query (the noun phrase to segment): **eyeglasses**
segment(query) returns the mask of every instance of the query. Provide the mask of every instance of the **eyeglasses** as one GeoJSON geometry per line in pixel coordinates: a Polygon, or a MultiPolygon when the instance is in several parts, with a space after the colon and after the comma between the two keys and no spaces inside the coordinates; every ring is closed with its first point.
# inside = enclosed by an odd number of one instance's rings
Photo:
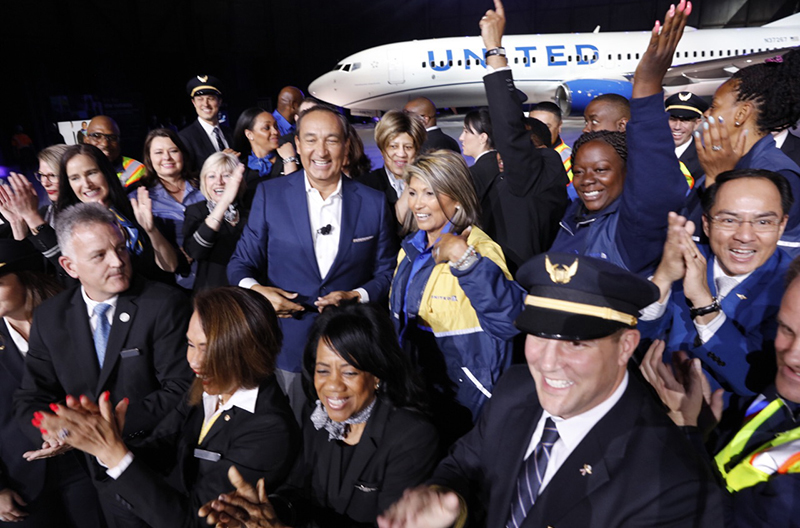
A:
{"type": "Polygon", "coordinates": [[[749,224],[754,232],[765,233],[773,233],[779,228],[780,222],[778,218],[773,217],[759,218],[751,220],[744,220],[735,216],[725,215],[707,216],[707,218],[711,221],[714,226],[723,231],[736,231],[744,224],[749,224]]]}
{"type": "Polygon", "coordinates": [[[117,143],[119,140],[119,136],[114,134],[105,134],[96,132],[85,135],[90,138],[96,141],[100,141],[104,139],[108,143],[117,143]]]}
{"type": "Polygon", "coordinates": [[[37,171],[34,174],[37,181],[41,182],[46,179],[50,183],[58,183],[58,174],[48,174],[37,171]]]}

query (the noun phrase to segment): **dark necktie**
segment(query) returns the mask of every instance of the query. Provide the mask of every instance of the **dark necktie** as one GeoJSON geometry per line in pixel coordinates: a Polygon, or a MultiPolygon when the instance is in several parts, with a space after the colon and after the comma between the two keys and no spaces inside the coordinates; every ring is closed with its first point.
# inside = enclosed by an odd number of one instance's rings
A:
{"type": "Polygon", "coordinates": [[[105,313],[111,308],[111,304],[101,303],[95,306],[93,313],[97,316],[96,325],[93,336],[96,352],[100,367],[102,368],[107,347],[110,330],[111,326],[105,313]]]}
{"type": "Polygon", "coordinates": [[[536,501],[545,473],[553,445],[559,438],[558,431],[551,417],[547,417],[541,439],[533,453],[524,461],[518,477],[509,517],[506,523],[506,528],[519,528],[522,524],[530,509],[536,501]]]}
{"type": "Polygon", "coordinates": [[[218,151],[224,151],[226,147],[223,141],[220,129],[218,127],[214,127],[213,132],[216,138],[218,149],[218,151]]]}

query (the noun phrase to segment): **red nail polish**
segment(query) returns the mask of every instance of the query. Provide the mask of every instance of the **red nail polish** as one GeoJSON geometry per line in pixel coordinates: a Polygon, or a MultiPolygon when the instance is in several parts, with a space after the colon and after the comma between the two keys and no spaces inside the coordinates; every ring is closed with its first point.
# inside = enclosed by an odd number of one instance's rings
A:
{"type": "Polygon", "coordinates": [[[110,396],[110,392],[109,391],[105,391],[107,392],[104,392],[103,397],[105,401],[109,401],[110,396]]]}
{"type": "Polygon", "coordinates": [[[55,413],[59,412],[59,408],[57,404],[53,403],[52,402],[49,406],[51,410],[55,413]]]}
{"type": "Polygon", "coordinates": [[[39,428],[41,424],[41,421],[36,419],[34,419],[30,421],[34,427],[39,428]]]}
{"type": "Polygon", "coordinates": [[[41,421],[43,418],[43,416],[41,412],[37,411],[33,413],[34,419],[41,421]]]}
{"type": "Polygon", "coordinates": [[[129,404],[129,398],[125,397],[127,398],[124,398],[125,403],[126,405],[129,404]]]}
{"type": "Polygon", "coordinates": [[[66,401],[67,400],[73,399],[74,401],[74,397],[70,395],[67,395],[66,397],[66,401]]]}
{"type": "Polygon", "coordinates": [[[40,432],[43,434],[48,434],[47,430],[43,429],[40,429],[40,432]]]}

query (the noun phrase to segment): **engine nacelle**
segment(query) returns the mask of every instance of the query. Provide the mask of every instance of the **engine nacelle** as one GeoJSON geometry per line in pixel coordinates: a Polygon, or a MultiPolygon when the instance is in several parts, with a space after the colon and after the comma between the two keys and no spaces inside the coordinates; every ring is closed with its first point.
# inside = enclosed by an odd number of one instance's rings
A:
{"type": "Polygon", "coordinates": [[[629,81],[600,79],[582,79],[564,82],[556,89],[555,100],[564,115],[582,114],[590,102],[596,97],[602,94],[614,93],[630,99],[632,94],[632,85],[629,81]]]}

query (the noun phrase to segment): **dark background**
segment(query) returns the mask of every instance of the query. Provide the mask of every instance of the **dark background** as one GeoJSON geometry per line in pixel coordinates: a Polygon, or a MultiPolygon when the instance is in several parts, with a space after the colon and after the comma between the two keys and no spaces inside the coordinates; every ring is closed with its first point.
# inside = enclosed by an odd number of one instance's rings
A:
{"type": "MultiPolygon", "coordinates": [[[[272,110],[274,97],[283,85],[294,84],[305,91],[309,83],[348,55],[373,46],[405,40],[479,34],[477,20],[492,4],[484,0],[4,0],[0,9],[0,51],[5,68],[0,90],[4,113],[0,126],[0,161],[10,159],[10,139],[16,125],[22,125],[38,147],[46,146],[47,127],[54,121],[87,119],[101,111],[117,119],[123,131],[123,153],[141,159],[140,145],[152,115],[162,122],[169,118],[177,125],[195,115],[184,87],[189,77],[209,73],[223,80],[224,109],[234,122],[240,111],[256,104],[272,110]]],[[[507,33],[591,32],[599,23],[601,31],[646,30],[667,10],[670,1],[556,0],[506,0],[507,33]]],[[[701,28],[756,26],[800,11],[800,0],[712,0],[696,2],[689,24],[701,28]]]]}

